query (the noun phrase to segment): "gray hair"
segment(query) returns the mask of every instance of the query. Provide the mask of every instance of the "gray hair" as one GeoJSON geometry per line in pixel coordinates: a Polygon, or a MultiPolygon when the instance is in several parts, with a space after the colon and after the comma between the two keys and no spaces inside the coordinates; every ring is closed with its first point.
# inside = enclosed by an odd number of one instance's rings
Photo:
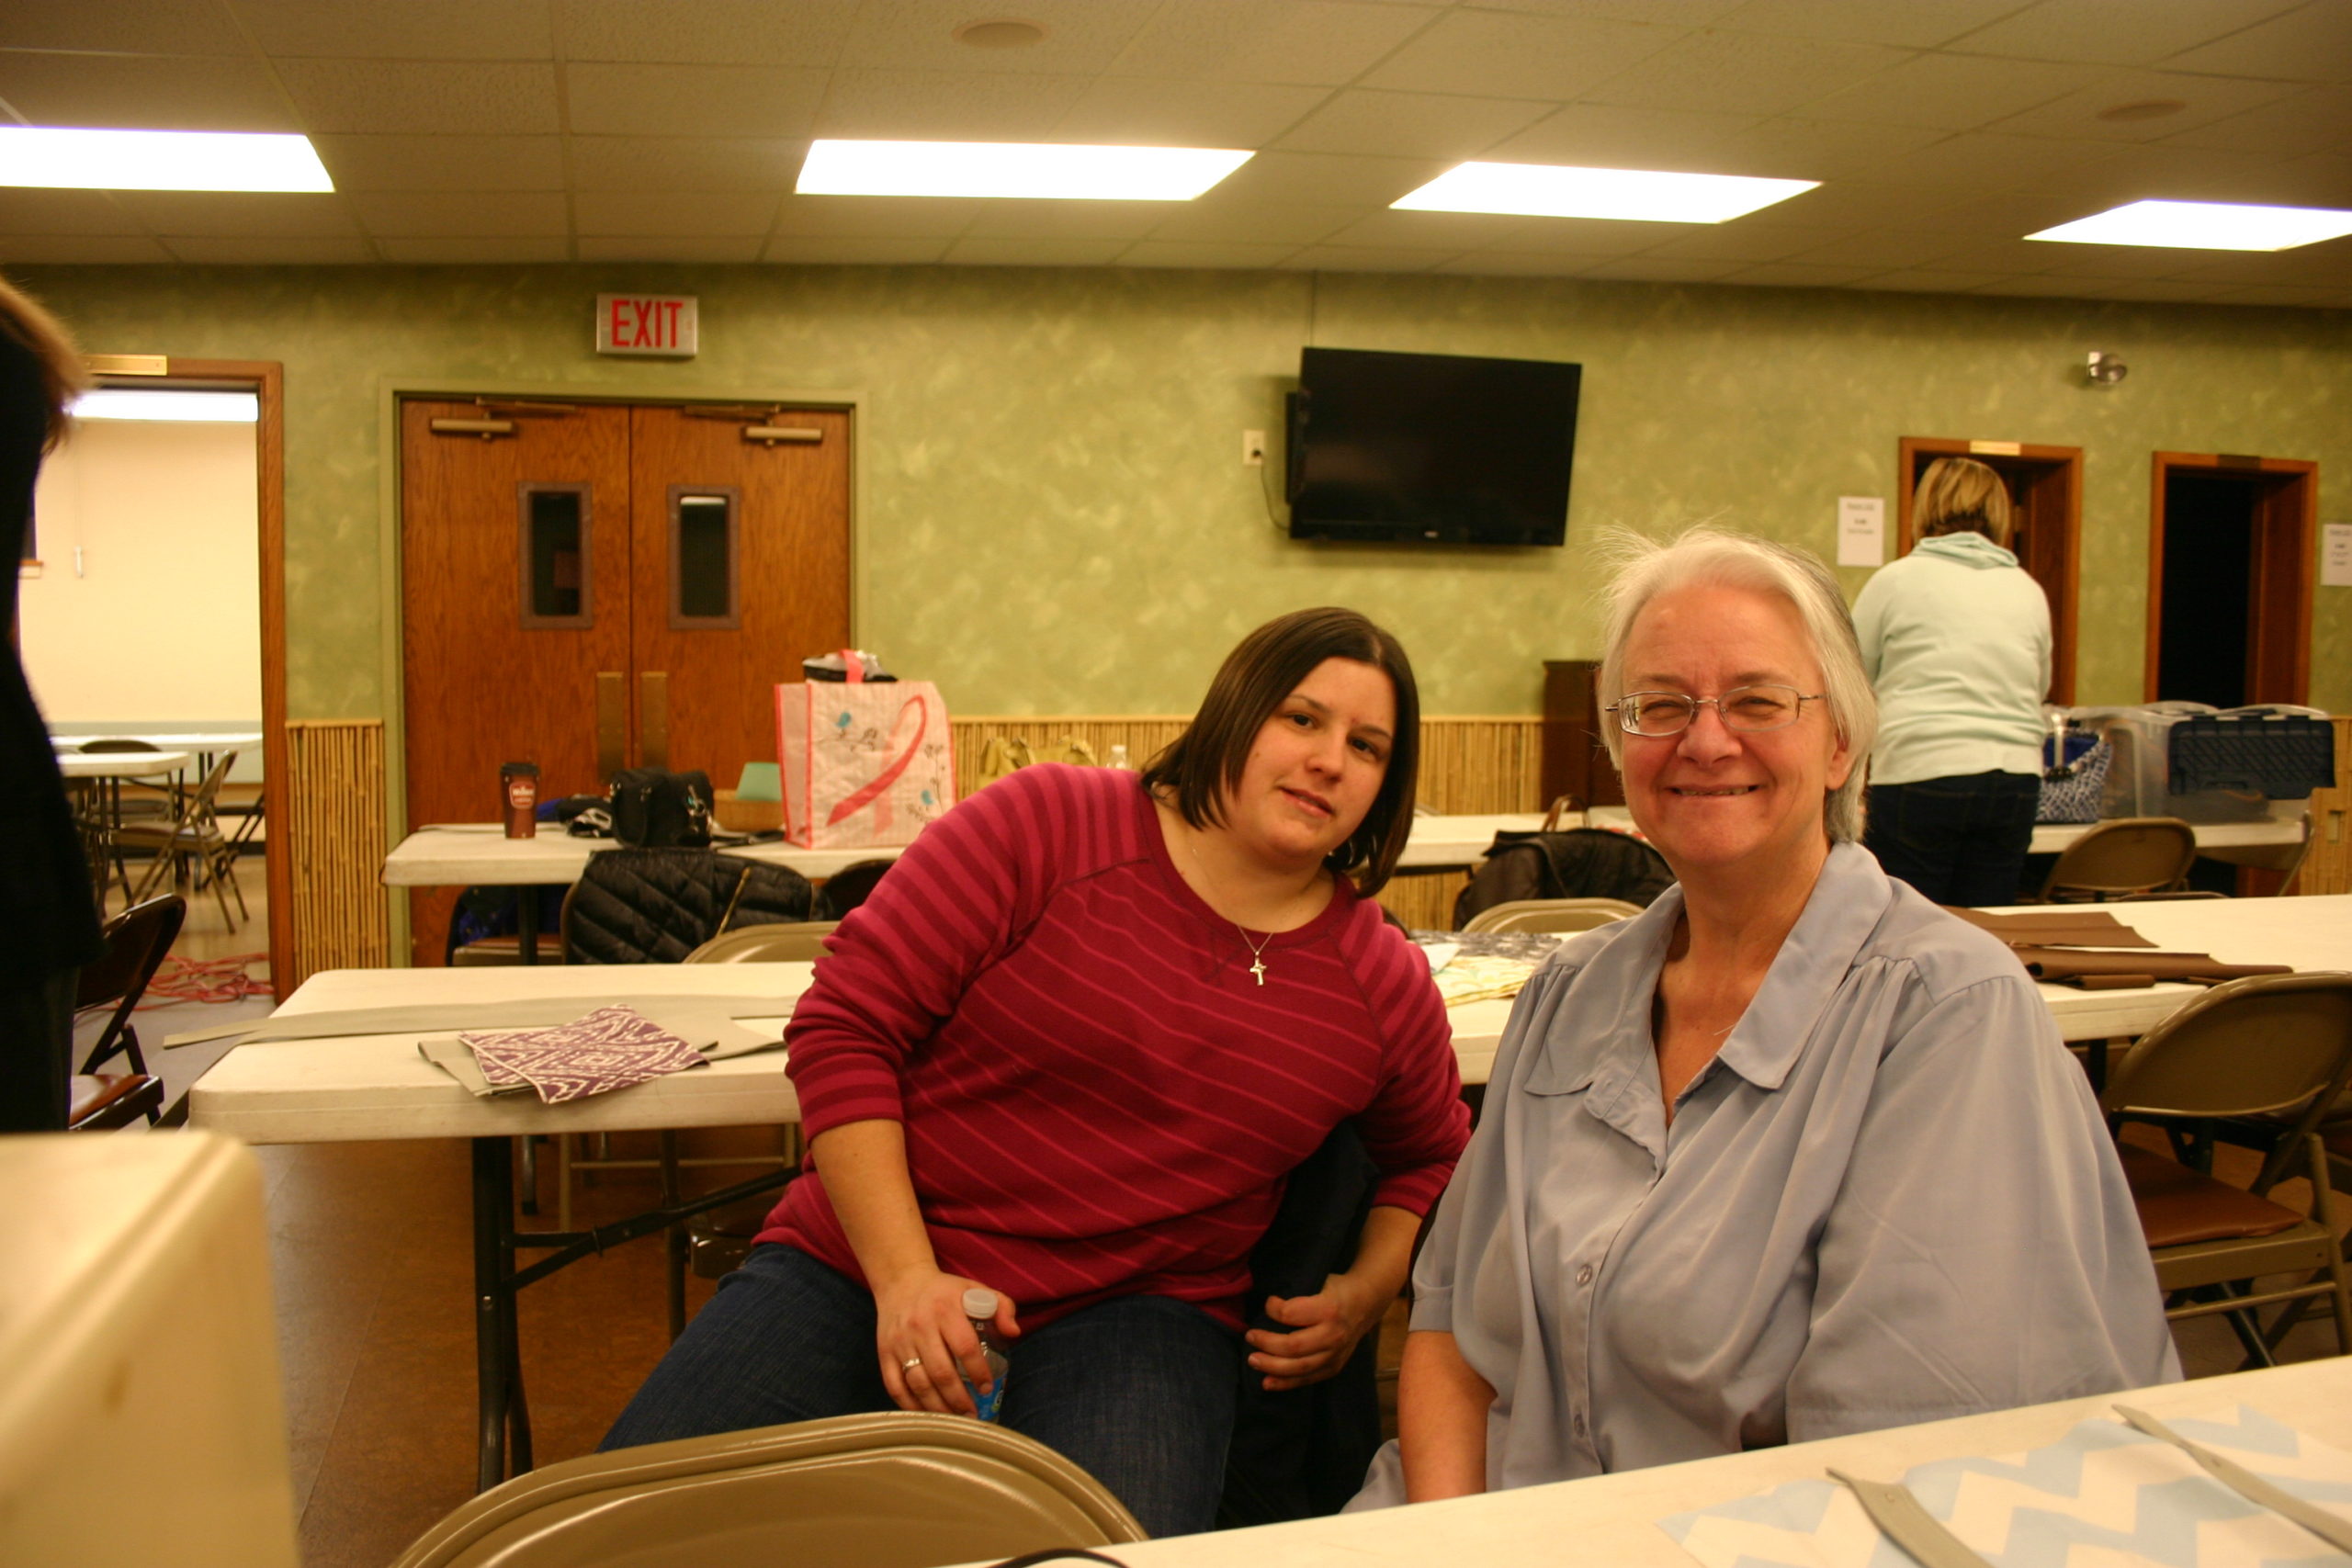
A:
{"type": "MultiPolygon", "coordinates": [[[[1822,674],[1830,716],[1853,761],[1847,782],[1827,795],[1824,821],[1831,842],[1859,841],[1863,834],[1866,764],[1879,723],[1875,693],[1865,672],[1850,615],[1832,572],[1812,553],[1711,525],[1700,525],[1663,542],[1626,530],[1614,530],[1601,541],[1601,555],[1614,569],[1604,596],[1607,615],[1604,651],[1598,676],[1599,698],[1604,705],[1623,695],[1624,649],[1635,619],[1649,602],[1666,592],[1690,586],[1728,586],[1781,597],[1794,608],[1822,674]]],[[[1611,758],[1622,768],[1623,732],[1613,717],[1601,728],[1611,758]]]]}

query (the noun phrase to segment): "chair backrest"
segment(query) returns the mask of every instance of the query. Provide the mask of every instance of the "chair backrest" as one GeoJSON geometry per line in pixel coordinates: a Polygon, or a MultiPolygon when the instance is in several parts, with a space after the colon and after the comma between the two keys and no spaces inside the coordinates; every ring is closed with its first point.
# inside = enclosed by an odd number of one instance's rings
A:
{"type": "Polygon", "coordinates": [[[1513,900],[1490,907],[1475,915],[1463,929],[1466,932],[1507,931],[1526,932],[1577,932],[1639,915],[1641,907],[1623,900],[1601,897],[1513,900]]]}
{"type": "Polygon", "coordinates": [[[686,955],[684,963],[811,962],[824,955],[823,937],[836,928],[836,920],[814,920],[799,922],[776,922],[742,927],[717,935],[686,955]]]}
{"type": "Polygon", "coordinates": [[[887,858],[855,863],[829,877],[817,891],[815,915],[837,921],[863,903],[895,862],[887,858]]]}
{"type": "Polygon", "coordinates": [[[84,1075],[95,1072],[98,1064],[120,1051],[129,1051],[134,1066],[142,1074],[146,1069],[130,1019],[180,931],[186,916],[186,900],[178,895],[167,895],[139,904],[108,920],[102,933],[104,947],[99,957],[81,970],[77,978],[76,1010],[114,1002],[116,1009],[79,1069],[84,1075]]]}
{"type": "Polygon", "coordinates": [[[2186,874],[2197,853],[2194,828],[2181,819],[2160,817],[2117,819],[2096,826],[2059,854],[2041,892],[2045,900],[2057,891],[2071,889],[2108,896],[2169,888],[2186,874]]]}
{"type": "Polygon", "coordinates": [[[1098,1547],[1143,1540],[1143,1529],[1102,1484],[1052,1450],[1000,1427],[962,1417],[894,1412],[853,1416],[615,1450],[542,1467],[471,1499],[426,1532],[396,1562],[395,1568],[697,1568],[712,1562],[791,1562],[797,1568],[925,1568],[1063,1547],[1098,1547]]]}
{"type": "Polygon", "coordinates": [[[2250,976],[2214,987],[2156,1025],[2113,1066],[2100,1100],[2110,1114],[2191,1117],[2233,1117],[2306,1109],[2305,1121],[2314,1123],[2352,1076],[2352,973],[2327,972],[2250,976]]]}
{"type": "Polygon", "coordinates": [[[160,751],[163,748],[145,740],[128,738],[103,738],[88,740],[80,744],[78,750],[85,753],[133,753],[160,751]]]}

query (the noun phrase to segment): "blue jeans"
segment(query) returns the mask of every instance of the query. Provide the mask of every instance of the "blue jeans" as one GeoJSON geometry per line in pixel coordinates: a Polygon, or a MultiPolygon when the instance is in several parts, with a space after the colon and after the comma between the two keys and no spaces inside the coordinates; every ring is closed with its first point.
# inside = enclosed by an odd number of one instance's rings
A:
{"type": "Polygon", "coordinates": [[[1964,908],[2016,903],[2038,806],[2041,780],[2030,774],[1988,772],[1899,784],[1871,784],[1868,791],[1865,842],[1889,874],[1906,882],[1937,904],[1964,908]]]}
{"type": "MultiPolygon", "coordinates": [[[[1112,1491],[1154,1537],[1197,1532],[1213,1527],[1222,1486],[1241,1366],[1240,1337],[1195,1306],[1164,1297],[1136,1295],[1106,1300],[1025,1334],[1012,1345],[1001,1421],[1080,1464],[1112,1491]]],[[[876,1316],[873,1298],[863,1286],[791,1247],[758,1246],[688,1325],[602,1441],[603,1450],[752,1427],[894,1408],[881,1381],[876,1348],[876,1316]]]]}

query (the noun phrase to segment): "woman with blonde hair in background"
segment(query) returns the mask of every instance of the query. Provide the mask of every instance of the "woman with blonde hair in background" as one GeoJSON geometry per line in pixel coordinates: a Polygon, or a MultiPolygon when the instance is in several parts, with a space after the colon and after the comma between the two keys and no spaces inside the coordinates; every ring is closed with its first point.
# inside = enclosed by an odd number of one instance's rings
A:
{"type": "Polygon", "coordinates": [[[1919,537],[1911,552],[1871,576],[1855,603],[1853,615],[1864,668],[1876,690],[1882,721],[1871,758],[1868,846],[1886,870],[1939,905],[1971,907],[2013,903],[2018,897],[2038,805],[2044,728],[2041,706],[2051,681],[2052,633],[2046,596],[2011,551],[2011,505],[2002,479],[1991,468],[1966,458],[1940,458],[1928,466],[1916,489],[1913,515],[1919,537]]]}
{"type": "Polygon", "coordinates": [[[0,279],[0,536],[8,550],[5,658],[0,658],[0,931],[8,934],[0,946],[0,1132],[62,1131],[68,1118],[75,973],[99,954],[98,926],[90,882],[49,736],[18,659],[16,636],[19,574],[13,564],[27,558],[35,483],[43,458],[67,434],[71,404],[85,381],[79,356],[62,325],[20,291],[0,279]]]}

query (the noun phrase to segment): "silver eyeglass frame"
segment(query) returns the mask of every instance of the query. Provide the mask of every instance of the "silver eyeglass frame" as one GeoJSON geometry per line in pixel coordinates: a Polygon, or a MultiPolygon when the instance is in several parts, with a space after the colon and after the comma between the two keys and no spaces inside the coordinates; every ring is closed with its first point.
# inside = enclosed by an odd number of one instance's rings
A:
{"type": "Polygon", "coordinates": [[[1615,715],[1622,732],[1645,739],[1665,739],[1684,733],[1696,719],[1700,707],[1713,706],[1725,729],[1736,734],[1762,734],[1791,727],[1801,719],[1804,702],[1826,700],[1826,693],[1805,694],[1793,686],[1777,682],[1762,682],[1731,688],[1714,697],[1693,697],[1686,694],[1659,691],[1632,692],[1605,705],[1605,711],[1615,715]],[[1734,724],[1724,704],[1745,694],[1758,691],[1788,692],[1795,698],[1788,719],[1763,728],[1734,724]],[[1669,699],[1682,705],[1684,716],[1672,729],[1657,731],[1636,728],[1637,701],[1647,698],[1669,699]]]}

